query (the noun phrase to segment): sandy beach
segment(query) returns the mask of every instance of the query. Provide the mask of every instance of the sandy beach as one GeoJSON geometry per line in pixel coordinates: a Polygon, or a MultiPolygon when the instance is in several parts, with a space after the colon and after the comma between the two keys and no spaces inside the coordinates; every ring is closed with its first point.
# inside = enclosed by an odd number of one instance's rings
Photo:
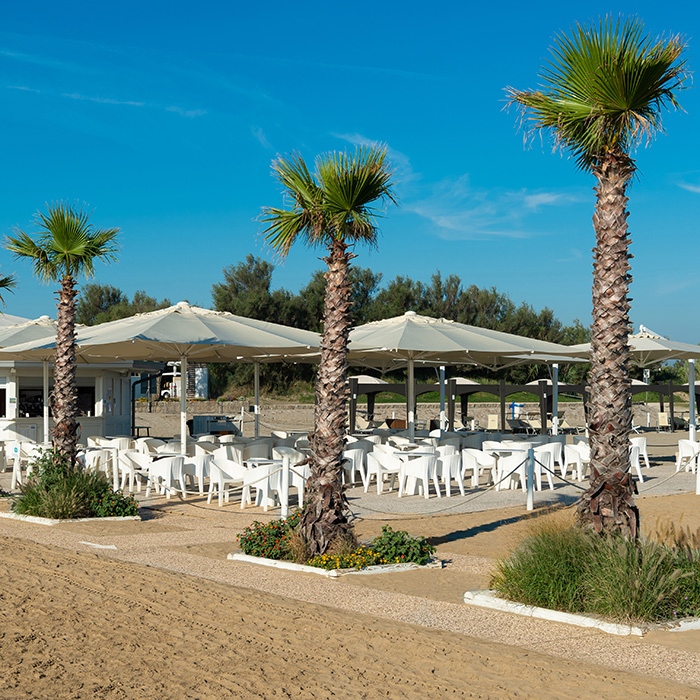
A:
{"type": "MultiPolygon", "coordinates": [[[[355,522],[359,537],[369,539],[386,523],[433,539],[445,568],[368,576],[346,576],[336,580],[227,561],[226,554],[236,549],[236,533],[253,520],[277,516],[254,508],[240,509],[237,502],[220,509],[196,496],[183,500],[153,498],[143,503],[144,521],[69,523],[49,527],[0,518],[2,604],[0,697],[5,698],[437,698],[448,697],[495,698],[700,698],[700,632],[653,632],[642,638],[613,637],[598,631],[472,608],[462,602],[463,591],[486,587],[495,559],[508,554],[540,518],[570,518],[572,508],[526,516],[524,506],[418,515],[365,513],[355,522]]],[[[669,517],[693,528],[700,527],[700,512],[694,492],[639,497],[643,523],[650,530],[669,517]]]]}

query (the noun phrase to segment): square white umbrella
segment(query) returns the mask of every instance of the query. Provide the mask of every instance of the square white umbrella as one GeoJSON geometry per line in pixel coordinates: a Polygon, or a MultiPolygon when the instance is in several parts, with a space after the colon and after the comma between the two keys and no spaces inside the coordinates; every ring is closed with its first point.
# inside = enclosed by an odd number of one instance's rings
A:
{"type": "MultiPolygon", "coordinates": [[[[298,357],[310,362],[320,346],[320,335],[309,331],[192,306],[184,301],[171,307],[93,326],[80,327],[76,335],[76,359],[85,363],[103,361],[134,360],[179,361],[181,365],[181,445],[187,444],[185,381],[188,361],[219,363],[247,361],[255,363],[277,361],[298,357]]],[[[0,358],[29,360],[51,358],[55,353],[55,338],[0,349],[0,358]]]]}
{"type": "Polygon", "coordinates": [[[558,357],[565,358],[572,355],[570,347],[516,335],[472,326],[445,319],[440,319],[419,315],[409,310],[404,315],[369,323],[353,328],[350,333],[348,362],[352,365],[364,365],[386,369],[406,365],[408,371],[407,406],[409,435],[413,438],[415,421],[414,407],[415,399],[414,368],[416,362],[444,365],[475,364],[493,369],[526,362],[541,362],[543,357],[558,357]]]}

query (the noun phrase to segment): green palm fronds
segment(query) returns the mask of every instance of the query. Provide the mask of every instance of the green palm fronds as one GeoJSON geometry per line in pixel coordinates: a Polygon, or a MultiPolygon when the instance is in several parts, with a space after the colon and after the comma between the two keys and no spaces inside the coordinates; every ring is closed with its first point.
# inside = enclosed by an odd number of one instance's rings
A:
{"type": "Polygon", "coordinates": [[[686,45],[680,37],[654,40],[644,35],[644,26],[638,19],[616,20],[607,16],[595,29],[577,25],[571,36],[561,35],[556,37],[549,62],[540,74],[545,87],[539,90],[506,89],[510,100],[522,108],[523,120],[530,131],[543,129],[550,132],[559,145],[573,154],[579,167],[589,171],[609,153],[626,153],[643,142],[647,142],[662,128],[661,113],[667,107],[679,108],[675,92],[682,88],[687,77],[686,61],[681,58],[686,45]]]}

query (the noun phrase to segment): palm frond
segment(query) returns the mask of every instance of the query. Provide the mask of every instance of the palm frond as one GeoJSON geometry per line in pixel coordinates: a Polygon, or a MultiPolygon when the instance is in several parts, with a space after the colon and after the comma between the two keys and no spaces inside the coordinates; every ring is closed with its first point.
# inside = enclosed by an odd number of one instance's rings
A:
{"type": "Polygon", "coordinates": [[[686,63],[682,56],[686,45],[679,36],[654,41],[644,34],[644,25],[637,19],[615,20],[609,17],[600,21],[597,27],[589,28],[578,25],[570,36],[558,35],[551,50],[551,59],[540,75],[544,86],[539,90],[506,89],[510,102],[520,105],[527,131],[548,130],[559,145],[572,153],[581,168],[590,169],[609,152],[627,153],[642,142],[647,142],[662,129],[661,113],[667,107],[679,108],[675,92],[683,88],[687,75],[686,63]]]}
{"type": "Polygon", "coordinates": [[[76,278],[80,273],[88,277],[94,275],[94,264],[96,260],[110,261],[115,259],[117,248],[115,241],[119,229],[95,229],[89,221],[89,213],[74,208],[62,203],[49,205],[47,212],[38,212],[34,218],[39,230],[34,237],[20,230],[15,231],[16,236],[7,238],[6,248],[18,258],[30,258],[34,272],[42,281],[57,281],[67,275],[76,278]]]}
{"type": "Polygon", "coordinates": [[[362,241],[374,244],[378,233],[373,220],[381,214],[372,206],[374,202],[384,199],[395,201],[391,182],[393,174],[386,161],[386,147],[373,148],[359,148],[353,153],[335,152],[319,156],[315,163],[315,173],[311,173],[302,157],[296,153],[288,158],[278,158],[273,163],[273,174],[282,183],[289,209],[270,207],[263,208],[260,219],[266,226],[263,232],[266,242],[284,257],[297,239],[303,239],[308,245],[327,244],[336,238],[347,242],[362,241]]]}

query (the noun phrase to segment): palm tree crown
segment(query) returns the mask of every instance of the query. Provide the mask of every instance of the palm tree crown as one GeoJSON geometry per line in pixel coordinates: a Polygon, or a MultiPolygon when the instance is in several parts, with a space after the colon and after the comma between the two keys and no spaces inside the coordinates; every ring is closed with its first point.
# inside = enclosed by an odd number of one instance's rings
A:
{"type": "Polygon", "coordinates": [[[543,90],[525,91],[508,88],[507,92],[511,100],[522,106],[525,118],[533,129],[551,130],[556,140],[574,155],[580,168],[590,170],[610,153],[627,153],[642,141],[650,139],[661,127],[661,111],[668,106],[678,107],[674,92],[682,87],[687,76],[685,60],[680,60],[686,44],[678,37],[656,41],[644,36],[644,26],[639,20],[629,19],[624,22],[607,17],[601,20],[596,31],[578,25],[570,38],[560,34],[551,50],[552,58],[540,75],[546,86],[543,90]]]}
{"type": "Polygon", "coordinates": [[[391,187],[392,173],[386,162],[386,149],[382,147],[369,148],[361,147],[352,154],[336,152],[319,156],[316,160],[316,173],[312,174],[300,154],[293,154],[289,159],[281,157],[273,161],[273,173],[283,186],[291,207],[287,209],[268,207],[263,209],[262,221],[268,225],[264,235],[269,244],[282,255],[287,255],[295,241],[300,238],[309,245],[329,245],[334,239],[352,243],[361,241],[376,246],[377,230],[373,219],[380,213],[371,204],[385,198],[395,202],[391,187]]]}
{"type": "Polygon", "coordinates": [[[33,270],[41,281],[58,281],[64,276],[76,278],[82,274],[90,278],[94,273],[95,260],[110,261],[115,260],[117,248],[114,241],[119,229],[96,229],[89,222],[89,214],[62,203],[49,206],[48,213],[36,212],[35,221],[40,230],[35,239],[30,235],[20,230],[16,231],[16,237],[9,236],[5,247],[17,257],[31,258],[33,270]]]}

